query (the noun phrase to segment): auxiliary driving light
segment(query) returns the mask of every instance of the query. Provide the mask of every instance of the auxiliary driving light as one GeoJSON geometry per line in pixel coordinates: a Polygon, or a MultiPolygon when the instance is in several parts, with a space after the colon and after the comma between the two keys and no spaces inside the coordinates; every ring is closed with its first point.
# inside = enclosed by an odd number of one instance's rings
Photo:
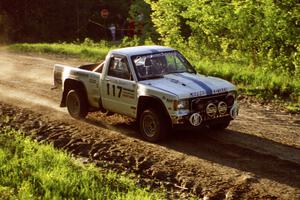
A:
{"type": "Polygon", "coordinates": [[[194,113],[190,116],[189,121],[191,124],[191,125],[195,126],[199,126],[202,122],[203,118],[202,120],[202,117],[200,113],[194,113]]]}
{"type": "Polygon", "coordinates": [[[227,105],[224,101],[220,101],[218,104],[218,110],[219,114],[223,115],[226,114],[227,110],[227,105]]]}
{"type": "Polygon", "coordinates": [[[206,114],[210,117],[215,117],[217,113],[217,106],[213,103],[209,103],[206,108],[206,114]]]}

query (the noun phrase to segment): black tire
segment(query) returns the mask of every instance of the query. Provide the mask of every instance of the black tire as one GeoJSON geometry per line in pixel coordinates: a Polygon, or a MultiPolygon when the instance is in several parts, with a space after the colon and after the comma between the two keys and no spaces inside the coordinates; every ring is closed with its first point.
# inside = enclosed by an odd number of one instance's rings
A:
{"type": "Polygon", "coordinates": [[[66,101],[66,105],[69,113],[73,118],[80,119],[85,118],[88,113],[88,109],[86,97],[84,93],[80,90],[70,90],[67,95],[66,101]]]}
{"type": "Polygon", "coordinates": [[[157,142],[165,138],[169,129],[169,125],[166,119],[164,119],[163,115],[158,114],[157,110],[151,109],[147,109],[142,112],[140,117],[139,120],[139,125],[140,133],[145,140],[152,142],[157,142]]]}
{"type": "Polygon", "coordinates": [[[225,120],[225,121],[214,123],[209,125],[209,128],[215,130],[223,130],[227,128],[230,124],[230,120],[225,120]]]}

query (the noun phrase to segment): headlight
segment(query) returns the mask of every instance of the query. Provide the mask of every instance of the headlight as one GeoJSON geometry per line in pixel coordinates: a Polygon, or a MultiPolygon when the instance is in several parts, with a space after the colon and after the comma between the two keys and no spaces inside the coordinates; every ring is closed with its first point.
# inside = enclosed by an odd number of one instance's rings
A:
{"type": "Polygon", "coordinates": [[[189,109],[189,102],[186,98],[186,100],[175,100],[173,104],[173,109],[176,110],[182,110],[189,109]]]}
{"type": "Polygon", "coordinates": [[[227,96],[226,95],[225,100],[228,106],[232,106],[233,105],[235,100],[237,97],[237,92],[236,91],[233,91],[229,92],[227,96]]]}
{"type": "Polygon", "coordinates": [[[226,96],[232,95],[234,98],[235,100],[237,97],[238,96],[237,91],[233,90],[235,91],[231,91],[227,93],[229,94],[226,96]]]}

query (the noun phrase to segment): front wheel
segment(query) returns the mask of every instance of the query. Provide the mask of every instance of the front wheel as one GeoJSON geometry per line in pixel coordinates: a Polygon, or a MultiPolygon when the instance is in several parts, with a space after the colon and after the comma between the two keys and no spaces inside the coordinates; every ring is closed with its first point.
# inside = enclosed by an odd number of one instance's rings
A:
{"type": "Polygon", "coordinates": [[[163,139],[166,135],[168,130],[168,125],[167,120],[162,117],[164,116],[159,115],[158,112],[152,109],[146,109],[148,110],[144,110],[141,115],[139,121],[139,126],[140,132],[144,139],[151,142],[156,142],[163,139]]]}
{"type": "Polygon", "coordinates": [[[83,93],[78,90],[70,90],[67,95],[66,102],[67,108],[70,115],[76,119],[85,118],[88,113],[87,102],[85,97],[83,93]]]}

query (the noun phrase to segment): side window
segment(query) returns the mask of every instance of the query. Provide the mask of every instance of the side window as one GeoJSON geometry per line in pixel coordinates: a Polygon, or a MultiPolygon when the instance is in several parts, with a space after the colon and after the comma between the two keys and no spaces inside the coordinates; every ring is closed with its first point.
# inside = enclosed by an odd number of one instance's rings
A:
{"type": "Polygon", "coordinates": [[[128,63],[127,59],[123,57],[124,58],[118,57],[113,57],[111,59],[108,71],[108,76],[111,76],[124,79],[131,80],[132,80],[132,77],[130,72],[128,63]]]}

